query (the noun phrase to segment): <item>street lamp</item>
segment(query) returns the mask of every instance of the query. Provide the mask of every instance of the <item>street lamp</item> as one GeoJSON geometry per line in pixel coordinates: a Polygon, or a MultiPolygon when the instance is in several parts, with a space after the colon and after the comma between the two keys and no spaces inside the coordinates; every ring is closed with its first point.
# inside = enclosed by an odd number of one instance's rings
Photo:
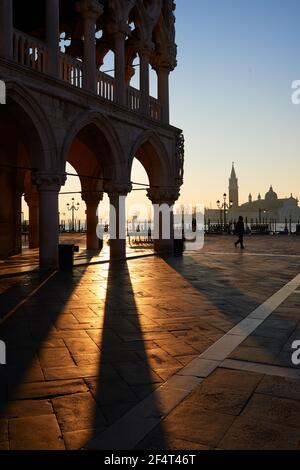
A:
{"type": "Polygon", "coordinates": [[[74,219],[75,211],[78,211],[79,209],[80,204],[78,202],[76,206],[73,204],[75,204],[74,200],[76,199],[72,198],[72,202],[71,206],[68,202],[67,207],[67,209],[70,211],[72,211],[72,232],[76,231],[75,230],[75,226],[74,219]]]}
{"type": "Polygon", "coordinates": [[[222,204],[220,200],[217,201],[217,205],[220,210],[221,220],[221,226],[222,224],[222,212],[223,210],[224,229],[225,231],[226,225],[226,217],[227,211],[231,209],[233,205],[233,201],[230,200],[229,205],[227,202],[227,195],[225,192],[223,195],[223,202],[222,204]]]}

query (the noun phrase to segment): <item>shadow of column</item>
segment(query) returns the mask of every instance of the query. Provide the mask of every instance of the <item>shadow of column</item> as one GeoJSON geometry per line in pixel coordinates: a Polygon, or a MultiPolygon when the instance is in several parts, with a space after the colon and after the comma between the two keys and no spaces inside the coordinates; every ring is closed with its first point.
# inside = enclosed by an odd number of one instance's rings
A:
{"type": "MultiPolygon", "coordinates": [[[[152,394],[151,409],[156,417],[161,415],[159,405],[155,397],[155,390],[163,380],[151,369],[147,359],[147,352],[139,317],[134,291],[127,262],[113,261],[109,266],[102,332],[98,344],[100,351],[99,376],[95,379],[89,381],[89,385],[92,390],[97,405],[94,416],[94,428],[96,429],[103,413],[107,420],[108,427],[123,417],[142,400],[152,394]],[[110,374],[106,370],[109,364],[113,369],[110,374]]],[[[96,430],[86,444],[85,448],[101,448],[101,434],[96,430]]],[[[159,438],[160,448],[165,449],[164,434],[162,428],[158,423],[156,434],[159,438]]],[[[122,444],[122,434],[111,439],[108,449],[117,450],[117,442],[122,444]]],[[[133,430],[129,429],[126,431],[130,434],[133,430]]],[[[141,442],[144,436],[141,432],[141,442]]],[[[124,428],[119,432],[124,433],[124,428]]]]}

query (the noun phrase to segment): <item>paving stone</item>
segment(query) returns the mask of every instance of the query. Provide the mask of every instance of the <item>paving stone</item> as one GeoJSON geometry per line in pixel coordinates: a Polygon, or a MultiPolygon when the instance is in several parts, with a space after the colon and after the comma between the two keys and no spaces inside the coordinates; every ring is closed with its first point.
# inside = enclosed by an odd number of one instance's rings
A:
{"type": "Polygon", "coordinates": [[[51,367],[56,367],[58,364],[62,367],[73,366],[74,362],[67,348],[66,347],[58,349],[49,348],[45,349],[41,349],[38,354],[40,362],[42,367],[46,368],[51,367]]]}
{"type": "Polygon", "coordinates": [[[159,339],[155,339],[155,342],[164,350],[169,354],[172,356],[180,356],[184,355],[195,354],[195,349],[183,341],[177,339],[169,340],[159,339]]]}
{"type": "Polygon", "coordinates": [[[80,393],[62,397],[54,398],[52,401],[55,412],[62,432],[68,432],[89,429],[94,429],[106,426],[106,421],[90,392],[85,393],[80,393]]]}
{"type": "Polygon", "coordinates": [[[148,363],[150,367],[154,369],[158,368],[173,367],[179,367],[181,366],[179,362],[177,360],[167,353],[160,348],[156,348],[148,351],[142,352],[144,353],[140,352],[137,353],[140,358],[148,363]]]}
{"type": "Polygon", "coordinates": [[[299,400],[300,394],[300,380],[280,377],[272,377],[266,376],[262,381],[258,387],[257,390],[258,393],[291,399],[299,400]]]}
{"type": "Polygon", "coordinates": [[[258,385],[262,379],[263,375],[251,372],[223,369],[217,369],[212,375],[207,378],[205,382],[207,386],[216,387],[221,386],[222,388],[226,388],[230,390],[240,390],[253,391],[258,385]]]}
{"type": "Polygon", "coordinates": [[[133,385],[162,382],[162,380],[154,371],[149,368],[148,364],[142,361],[137,361],[134,363],[114,363],[114,366],[120,375],[128,384],[133,385]]]}
{"type": "Polygon", "coordinates": [[[120,378],[100,377],[99,379],[89,378],[85,379],[86,382],[96,401],[100,405],[109,405],[117,403],[134,403],[137,401],[137,397],[130,388],[125,381],[120,378]]]}
{"type": "Polygon", "coordinates": [[[228,432],[219,444],[218,447],[222,449],[233,450],[296,450],[298,446],[300,438],[300,431],[297,429],[275,424],[276,423],[264,421],[261,417],[259,420],[242,416],[243,417],[238,417],[228,432]]]}
{"type": "Polygon", "coordinates": [[[145,450],[149,451],[154,450],[159,450],[182,451],[186,450],[191,451],[204,451],[209,450],[209,447],[191,441],[180,439],[174,437],[170,434],[165,433],[161,425],[153,431],[140,443],[136,447],[136,449],[141,450],[145,450]]]}
{"type": "Polygon", "coordinates": [[[14,419],[10,420],[9,424],[10,446],[11,450],[61,450],[65,449],[64,443],[62,438],[61,433],[54,414],[48,415],[14,419]]]}
{"type": "Polygon", "coordinates": [[[253,362],[257,362],[270,364],[274,364],[279,353],[279,351],[277,354],[272,351],[268,351],[267,349],[262,348],[246,347],[242,345],[237,348],[230,354],[229,358],[232,359],[243,360],[253,362]]]}
{"type": "Polygon", "coordinates": [[[117,404],[117,403],[113,405],[103,405],[101,406],[101,410],[105,418],[108,425],[112,424],[118,420],[128,412],[134,405],[134,403],[121,403],[117,404]]]}
{"type": "MultiPolygon", "coordinates": [[[[91,441],[90,440],[93,436],[93,430],[89,429],[85,429],[85,430],[74,431],[68,432],[63,432],[63,437],[65,444],[66,449],[69,450],[79,450],[83,448],[87,442],[91,441]]],[[[98,430],[99,433],[102,430],[98,430]]]]}
{"type": "Polygon", "coordinates": [[[7,419],[28,417],[33,416],[39,416],[43,415],[52,414],[53,412],[52,406],[50,400],[21,400],[19,401],[9,402],[6,406],[4,410],[3,409],[0,415],[7,419]]]}
{"type": "Polygon", "coordinates": [[[183,402],[164,420],[164,427],[167,433],[171,433],[174,437],[194,442],[211,447],[216,447],[221,439],[232,424],[235,418],[233,416],[202,410],[195,410],[194,406],[189,403],[183,402]]]}
{"type": "Polygon", "coordinates": [[[236,390],[233,388],[223,388],[221,385],[215,386],[208,385],[204,382],[201,386],[196,389],[188,398],[185,403],[189,404],[194,407],[196,413],[199,411],[206,410],[229,415],[238,416],[246,405],[252,393],[252,391],[240,389],[236,390]]]}
{"type": "Polygon", "coordinates": [[[46,380],[74,379],[84,377],[110,376],[116,376],[117,374],[114,368],[109,364],[100,364],[102,365],[96,364],[83,365],[79,366],[64,367],[50,368],[44,369],[44,373],[46,380]]]}
{"type": "Polygon", "coordinates": [[[99,353],[99,349],[91,338],[80,338],[72,339],[74,338],[71,339],[65,339],[65,342],[69,351],[73,354],[86,353],[90,354],[93,353],[99,353]]]}
{"type": "Polygon", "coordinates": [[[82,379],[76,379],[72,380],[64,380],[44,382],[31,383],[21,384],[16,390],[13,395],[13,399],[21,400],[35,398],[47,398],[54,397],[60,395],[65,395],[77,393],[87,391],[87,387],[82,379]]]}
{"type": "Polygon", "coordinates": [[[194,359],[188,364],[178,372],[178,375],[185,376],[206,377],[210,375],[219,365],[219,362],[210,360],[202,359],[198,357],[194,359]]]}
{"type": "Polygon", "coordinates": [[[263,416],[265,421],[269,421],[295,428],[300,429],[300,401],[292,400],[255,393],[252,397],[247,406],[243,412],[243,416],[250,417],[259,420],[263,416]]]}

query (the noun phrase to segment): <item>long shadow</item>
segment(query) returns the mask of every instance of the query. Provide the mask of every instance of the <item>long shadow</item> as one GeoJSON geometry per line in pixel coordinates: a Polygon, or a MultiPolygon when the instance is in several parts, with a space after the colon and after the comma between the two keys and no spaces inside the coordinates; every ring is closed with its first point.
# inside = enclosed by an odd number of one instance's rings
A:
{"type": "MultiPolygon", "coordinates": [[[[255,309],[282,287],[298,273],[295,265],[295,272],[285,279],[276,273],[276,285],[270,289],[261,291],[261,299],[254,298],[237,286],[244,283],[242,276],[243,269],[249,276],[249,259],[245,259],[242,255],[236,259],[236,275],[234,279],[230,280],[230,273],[224,269],[216,267],[209,267],[205,262],[201,262],[191,255],[186,255],[181,258],[169,258],[164,261],[179,274],[197,291],[208,301],[212,308],[211,315],[203,316],[203,322],[216,328],[219,327],[214,308],[218,311],[218,317],[225,320],[225,324],[219,333],[224,334],[250,314],[255,309]]],[[[295,333],[299,331],[299,315],[294,312],[286,314],[284,307],[278,307],[246,340],[234,352],[234,359],[252,362],[264,363],[286,367],[295,367],[291,362],[292,349],[291,345],[294,339],[295,333]]],[[[255,292],[259,279],[253,278],[252,285],[248,287],[250,291],[255,292]]],[[[265,279],[262,272],[262,281],[265,279]]],[[[274,273],[277,271],[274,266],[274,273]]]]}
{"type": "MultiPolygon", "coordinates": [[[[57,272],[31,297],[16,310],[5,322],[0,325],[0,339],[5,342],[7,351],[6,360],[6,365],[0,365],[0,417],[4,415],[9,402],[14,400],[19,386],[28,383],[34,384],[38,383],[43,384],[40,388],[41,397],[48,397],[43,387],[47,387],[37,356],[51,332],[55,334],[55,323],[64,309],[77,284],[84,275],[85,268],[71,272],[57,272]]],[[[5,311],[16,304],[21,299],[25,299],[27,295],[45,279],[46,273],[42,272],[33,276],[28,276],[10,289],[0,297],[1,306],[5,304],[5,311]]],[[[30,399],[29,391],[25,399],[30,399]]]]}
{"type": "MultiPolygon", "coordinates": [[[[105,415],[107,427],[116,422],[142,400],[154,392],[156,387],[161,383],[161,379],[151,368],[147,359],[147,353],[138,311],[127,262],[123,261],[112,261],[109,266],[102,330],[98,342],[101,351],[98,377],[90,381],[89,385],[93,391],[95,400],[97,404],[94,415],[94,426],[96,430],[90,438],[85,447],[89,448],[91,444],[101,443],[101,432],[99,435],[99,424],[105,415]]],[[[165,448],[164,434],[159,424],[156,429],[160,450],[165,448]]],[[[154,394],[152,402],[152,409],[154,406],[154,414],[160,415],[160,410],[154,394]]],[[[122,435],[115,435],[116,442],[122,442],[122,435]]],[[[112,438],[110,450],[117,450],[112,438]]],[[[133,430],[129,429],[126,431],[130,434],[133,430]]]]}

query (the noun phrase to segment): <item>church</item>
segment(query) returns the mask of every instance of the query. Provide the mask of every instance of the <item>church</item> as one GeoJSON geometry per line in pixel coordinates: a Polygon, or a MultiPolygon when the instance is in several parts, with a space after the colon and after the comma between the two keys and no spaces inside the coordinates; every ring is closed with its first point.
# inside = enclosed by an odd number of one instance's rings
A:
{"type": "MultiPolygon", "coordinates": [[[[255,200],[250,192],[248,201],[240,205],[239,202],[239,189],[238,180],[235,169],[234,163],[233,162],[231,173],[229,180],[229,199],[231,208],[229,210],[227,216],[227,221],[232,221],[237,220],[240,215],[247,219],[249,224],[252,223],[264,223],[273,222],[284,223],[291,220],[292,223],[299,223],[300,219],[300,213],[299,200],[292,195],[288,198],[279,198],[271,185],[270,188],[263,198],[260,193],[255,200]]],[[[211,210],[206,210],[206,219],[211,221],[213,223],[220,221],[223,217],[220,209],[215,209],[211,210]]]]}

